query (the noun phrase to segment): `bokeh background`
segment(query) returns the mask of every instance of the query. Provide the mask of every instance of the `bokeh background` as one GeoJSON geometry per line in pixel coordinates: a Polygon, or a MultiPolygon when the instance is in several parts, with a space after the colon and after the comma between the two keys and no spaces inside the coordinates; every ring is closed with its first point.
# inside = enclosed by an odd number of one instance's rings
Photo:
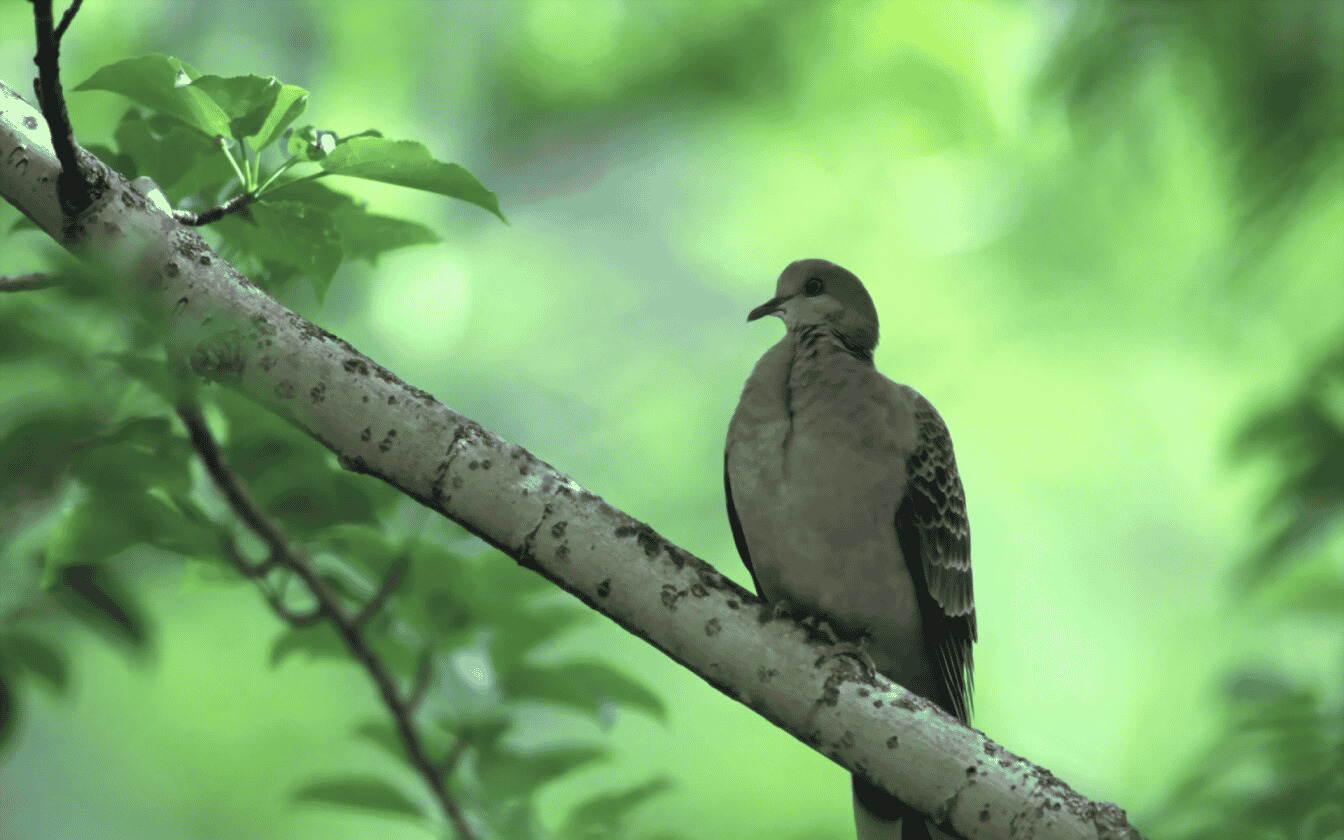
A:
{"type": "MultiPolygon", "coordinates": [[[[883,319],[877,367],[928,395],[950,424],[969,501],[981,639],[976,651],[976,727],[1093,797],[1119,802],[1150,837],[1186,837],[1262,794],[1278,797],[1263,824],[1237,816],[1243,836],[1339,840],[1344,817],[1327,802],[1343,786],[1344,530],[1340,523],[1344,397],[1344,2],[657,2],[653,0],[539,0],[535,2],[90,2],[66,38],[63,55],[68,86],[109,62],[148,51],[172,54],[209,73],[274,75],[313,92],[305,119],[346,135],[373,126],[466,165],[498,194],[509,225],[467,205],[375,184],[353,190],[381,212],[421,219],[446,240],[343,269],[324,305],[300,282],[282,288],[280,298],[445,403],[531,451],[749,587],[722,510],[722,437],[745,376],[781,328],[744,320],[789,260],[820,255],[863,277],[883,319]]],[[[356,813],[291,808],[287,791],[323,767],[357,768],[379,760],[347,732],[377,707],[360,673],[334,662],[267,664],[279,626],[253,591],[161,564],[139,577],[154,643],[138,655],[72,629],[72,689],[62,697],[36,692],[0,758],[0,836],[6,840],[428,837],[423,828],[356,813]]],[[[542,816],[554,823],[583,792],[611,780],[669,776],[673,787],[638,811],[630,837],[671,829],[689,839],[851,837],[848,784],[843,772],[596,614],[557,644],[615,661],[664,697],[668,721],[622,713],[603,732],[616,757],[547,788],[542,816]]],[[[0,2],[0,79],[28,91],[32,73],[30,4],[0,2]]],[[[73,93],[69,105],[81,141],[104,141],[127,103],[108,93],[73,93]]],[[[28,239],[0,240],[0,273],[32,270],[43,258],[28,239]]],[[[592,725],[560,716],[536,725],[590,737],[592,725]]]]}

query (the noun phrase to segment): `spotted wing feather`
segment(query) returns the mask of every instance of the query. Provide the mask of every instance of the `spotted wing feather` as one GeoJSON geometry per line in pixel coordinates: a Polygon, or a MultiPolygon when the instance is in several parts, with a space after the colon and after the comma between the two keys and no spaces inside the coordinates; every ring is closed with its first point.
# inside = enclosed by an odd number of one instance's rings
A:
{"type": "Polygon", "coordinates": [[[917,428],[917,443],[906,463],[908,481],[906,494],[897,512],[897,529],[912,550],[905,553],[916,583],[923,590],[921,600],[926,641],[939,669],[949,708],[960,720],[969,721],[973,675],[972,645],[977,636],[970,553],[970,538],[964,491],[958,474],[949,432],[939,415],[927,401],[915,394],[914,417],[917,428]]]}

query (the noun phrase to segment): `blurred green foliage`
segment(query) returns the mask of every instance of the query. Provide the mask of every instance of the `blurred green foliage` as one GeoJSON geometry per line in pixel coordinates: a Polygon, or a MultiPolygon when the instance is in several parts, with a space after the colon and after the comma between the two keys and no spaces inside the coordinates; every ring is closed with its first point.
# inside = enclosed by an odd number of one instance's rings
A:
{"type": "MultiPolygon", "coordinates": [[[[1344,696],[1341,347],[1344,323],[1344,3],[1337,0],[829,3],[530,0],[526,2],[197,4],[88,4],[65,40],[67,89],[105,65],[149,52],[170,53],[220,73],[301,83],[315,127],[252,162],[256,174],[371,127],[422,142],[431,158],[463,160],[502,196],[511,225],[379,182],[292,181],[273,206],[209,232],[251,278],[459,410],[519,442],[732,574],[738,574],[715,480],[730,406],[766,335],[740,324],[791,258],[826,255],[863,275],[884,319],[878,366],[934,398],[956,437],[977,536],[977,593],[985,620],[978,660],[977,725],[1094,797],[1119,801],[1151,838],[1340,840],[1344,696]]],[[[360,821],[369,808],[400,814],[427,804],[366,688],[329,636],[267,619],[211,549],[219,532],[190,525],[169,504],[185,487],[214,523],[229,521],[194,470],[164,399],[155,335],[105,303],[94,278],[0,299],[0,620],[5,747],[0,835],[22,837],[425,837],[414,820],[360,821]],[[82,624],[143,665],[131,672],[71,629],[82,624]],[[293,792],[309,802],[354,804],[331,817],[285,811],[293,792]]],[[[425,710],[439,750],[464,731],[474,740],[460,791],[503,836],[632,837],[848,837],[848,787],[837,769],[495,556],[367,480],[340,472],[320,447],[224,393],[209,392],[210,419],[257,495],[356,603],[398,557],[414,558],[378,636],[403,678],[432,638],[438,678],[425,710]]],[[[176,205],[198,210],[239,190],[239,177],[204,135],[111,95],[70,93],[77,135],[128,174],[152,174],[176,205]]],[[[0,4],[0,68],[17,89],[32,67],[27,3],[0,4]]],[[[37,233],[17,228],[0,242],[0,272],[33,271],[59,259],[37,233]]],[[[244,118],[221,106],[243,138],[272,133],[244,118]]]]}

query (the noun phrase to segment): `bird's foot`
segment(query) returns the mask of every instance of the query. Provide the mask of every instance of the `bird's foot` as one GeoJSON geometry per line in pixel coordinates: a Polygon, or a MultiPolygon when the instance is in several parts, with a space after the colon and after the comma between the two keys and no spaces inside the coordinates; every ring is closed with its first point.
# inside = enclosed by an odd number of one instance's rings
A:
{"type": "Polygon", "coordinates": [[[841,639],[825,621],[817,620],[815,628],[816,633],[833,646],[817,660],[816,667],[820,668],[829,661],[842,656],[848,657],[855,661],[863,672],[866,680],[876,679],[878,671],[874,661],[866,649],[868,637],[863,635],[857,641],[841,639]]]}

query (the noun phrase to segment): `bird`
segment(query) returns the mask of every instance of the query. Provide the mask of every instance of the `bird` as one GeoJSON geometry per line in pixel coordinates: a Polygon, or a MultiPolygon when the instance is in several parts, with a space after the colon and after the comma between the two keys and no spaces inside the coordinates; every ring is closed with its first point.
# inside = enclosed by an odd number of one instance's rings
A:
{"type": "MultiPolygon", "coordinates": [[[[909,386],[892,381],[876,369],[873,355],[879,339],[878,315],[871,296],[855,273],[822,258],[792,261],[779,276],[774,297],[749,312],[748,323],[773,314],[783,321],[787,333],[756,362],[728,427],[723,473],[728,516],[736,547],[771,615],[816,622],[839,640],[849,640],[867,665],[968,724],[973,684],[972,646],[977,637],[965,495],[946,424],[928,400],[909,386]]],[[[855,776],[851,786],[858,840],[920,840],[947,836],[895,797],[855,776]]]]}

